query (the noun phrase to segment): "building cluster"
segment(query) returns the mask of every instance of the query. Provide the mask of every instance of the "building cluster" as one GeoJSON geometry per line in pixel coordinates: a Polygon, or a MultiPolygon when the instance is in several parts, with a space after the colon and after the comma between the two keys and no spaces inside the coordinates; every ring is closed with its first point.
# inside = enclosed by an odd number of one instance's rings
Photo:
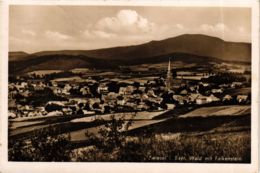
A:
{"type": "Polygon", "coordinates": [[[224,103],[231,104],[234,102],[244,104],[250,101],[249,95],[237,94],[229,94],[227,91],[231,89],[241,88],[245,85],[241,82],[235,82],[219,85],[198,81],[189,81],[172,77],[170,63],[169,61],[168,71],[166,77],[156,77],[153,79],[137,81],[114,78],[105,78],[97,79],[90,77],[84,80],[80,78],[57,80],[52,80],[48,81],[39,79],[24,80],[20,78],[15,82],[9,82],[9,118],[48,116],[75,115],[77,114],[88,115],[121,112],[154,111],[169,109],[173,109],[178,106],[183,105],[201,105],[215,103],[224,103]]]}

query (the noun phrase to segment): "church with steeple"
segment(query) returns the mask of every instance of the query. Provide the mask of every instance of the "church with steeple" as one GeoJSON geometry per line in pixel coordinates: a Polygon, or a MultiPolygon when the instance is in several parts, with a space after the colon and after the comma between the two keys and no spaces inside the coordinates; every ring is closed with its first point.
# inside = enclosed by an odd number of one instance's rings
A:
{"type": "Polygon", "coordinates": [[[168,68],[167,72],[166,81],[166,88],[167,90],[171,90],[173,85],[173,76],[171,70],[171,66],[170,57],[169,59],[168,68]]]}

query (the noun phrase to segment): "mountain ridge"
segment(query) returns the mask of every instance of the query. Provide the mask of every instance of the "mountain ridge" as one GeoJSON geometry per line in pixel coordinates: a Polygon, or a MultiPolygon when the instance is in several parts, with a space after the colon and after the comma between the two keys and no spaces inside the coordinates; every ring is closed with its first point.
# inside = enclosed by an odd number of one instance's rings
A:
{"type": "MultiPolygon", "coordinates": [[[[29,66],[33,64],[35,70],[40,63],[49,62],[51,66],[51,61],[58,57],[59,61],[62,62],[64,68],[67,69],[67,65],[72,68],[71,64],[75,63],[75,66],[81,62],[91,67],[92,61],[103,64],[103,61],[109,62],[112,67],[114,62],[116,65],[127,64],[131,64],[130,60],[136,64],[150,61],[165,61],[166,56],[176,56],[172,59],[176,58],[181,59],[181,57],[189,58],[187,55],[195,57],[217,59],[223,61],[242,62],[251,63],[251,44],[247,43],[227,42],[219,38],[200,34],[185,34],[175,37],[173,37],[158,41],[151,41],[140,45],[124,46],[91,50],[69,50],[47,51],[36,52],[32,54],[18,53],[19,57],[14,57],[14,53],[9,53],[9,63],[12,67],[16,68],[20,61],[26,69],[25,64],[29,66]],[[74,57],[77,61],[69,63],[69,58],[72,62],[74,57]],[[63,56],[66,60],[62,60],[63,56]]],[[[45,67],[46,66],[41,66],[41,68],[45,67]]]]}

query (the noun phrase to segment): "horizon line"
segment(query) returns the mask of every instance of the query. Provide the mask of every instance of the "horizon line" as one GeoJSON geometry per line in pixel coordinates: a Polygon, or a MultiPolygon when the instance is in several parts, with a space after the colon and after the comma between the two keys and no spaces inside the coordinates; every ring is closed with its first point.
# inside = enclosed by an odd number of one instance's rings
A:
{"type": "Polygon", "coordinates": [[[146,44],[152,42],[157,42],[165,40],[182,36],[187,35],[198,35],[205,36],[213,38],[220,39],[222,41],[232,43],[248,44],[252,44],[252,42],[235,41],[228,41],[216,36],[213,36],[205,34],[201,34],[197,33],[198,34],[193,34],[185,33],[187,34],[182,34],[172,37],[170,37],[162,39],[156,40],[152,40],[145,42],[137,44],[132,44],[121,46],[107,47],[92,49],[63,49],[43,50],[31,52],[29,52],[21,50],[12,51],[8,50],[8,53],[22,52],[30,55],[31,54],[39,53],[40,52],[57,51],[89,51],[105,49],[118,48],[128,47],[141,45],[146,44]]]}

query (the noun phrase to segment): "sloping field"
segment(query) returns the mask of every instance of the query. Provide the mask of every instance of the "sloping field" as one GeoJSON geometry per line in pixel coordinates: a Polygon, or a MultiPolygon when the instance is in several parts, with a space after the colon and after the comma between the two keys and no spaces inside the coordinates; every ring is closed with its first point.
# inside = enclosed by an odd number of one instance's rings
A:
{"type": "Polygon", "coordinates": [[[35,71],[29,72],[28,74],[45,75],[55,73],[59,73],[64,71],[60,70],[37,70],[35,71]]]}
{"type": "Polygon", "coordinates": [[[35,125],[45,122],[43,121],[30,121],[32,122],[28,121],[30,122],[26,121],[22,121],[20,122],[19,121],[15,122],[9,123],[10,125],[9,129],[14,129],[26,126],[35,125]]]}
{"type": "Polygon", "coordinates": [[[92,116],[80,118],[74,119],[70,121],[73,122],[91,122],[95,120],[96,118],[100,118],[106,120],[110,120],[112,115],[114,115],[116,119],[118,119],[122,118],[126,120],[130,119],[135,120],[150,120],[157,116],[158,116],[168,111],[159,111],[155,112],[141,111],[143,112],[132,113],[134,112],[124,113],[117,113],[101,115],[96,116],[92,116]]]}
{"type": "Polygon", "coordinates": [[[241,95],[247,95],[251,93],[251,88],[249,87],[244,87],[246,88],[232,89],[228,89],[223,93],[228,94],[232,96],[241,95]]]}
{"type": "Polygon", "coordinates": [[[190,112],[183,115],[179,116],[180,118],[195,117],[201,117],[218,116],[238,116],[248,114],[251,112],[251,106],[249,105],[233,105],[231,106],[226,106],[210,107],[206,107],[200,108],[190,112]]]}
{"type": "MultiPolygon", "coordinates": [[[[99,130],[102,128],[104,128],[104,125],[99,125],[101,126],[92,127],[87,129],[83,129],[75,131],[70,132],[71,141],[80,141],[88,139],[85,134],[87,132],[96,135],[98,135],[99,130]]],[[[128,129],[129,130],[131,130],[147,126],[155,124],[161,122],[165,121],[168,119],[164,119],[160,120],[151,120],[133,121],[131,125],[128,129]]],[[[123,131],[125,131],[124,129],[123,131]]]]}
{"type": "Polygon", "coordinates": [[[77,76],[72,76],[74,77],[61,78],[57,78],[51,81],[59,82],[72,81],[76,81],[81,80],[81,77],[77,76]]]}

